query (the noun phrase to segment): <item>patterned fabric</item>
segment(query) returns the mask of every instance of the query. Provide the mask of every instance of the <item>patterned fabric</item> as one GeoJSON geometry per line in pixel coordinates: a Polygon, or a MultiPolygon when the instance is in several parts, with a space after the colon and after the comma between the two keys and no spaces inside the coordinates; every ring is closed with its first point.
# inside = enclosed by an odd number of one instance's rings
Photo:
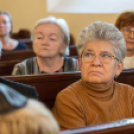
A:
{"type": "MultiPolygon", "coordinates": [[[[42,73],[46,74],[48,72],[41,72],[38,67],[37,61],[37,57],[35,57],[27,59],[22,62],[15,65],[13,70],[12,75],[26,75],[37,74],[42,73]]],[[[64,59],[63,72],[74,71],[79,71],[78,62],[77,64],[77,59],[69,57],[64,57],[64,59]]],[[[58,71],[59,70],[55,71],[58,72],[58,71]]]]}

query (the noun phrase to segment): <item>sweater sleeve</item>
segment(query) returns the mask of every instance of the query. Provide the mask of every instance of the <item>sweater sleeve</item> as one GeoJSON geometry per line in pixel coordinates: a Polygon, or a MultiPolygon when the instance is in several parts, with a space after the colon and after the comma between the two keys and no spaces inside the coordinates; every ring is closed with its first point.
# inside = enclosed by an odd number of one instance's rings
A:
{"type": "Polygon", "coordinates": [[[77,127],[81,127],[86,126],[86,124],[84,120],[84,116],[82,112],[82,106],[78,98],[77,97],[76,93],[71,90],[67,88],[66,89],[59,93],[57,96],[54,108],[53,107],[52,111],[59,124],[61,128],[61,130],[73,128],[77,127]]]}

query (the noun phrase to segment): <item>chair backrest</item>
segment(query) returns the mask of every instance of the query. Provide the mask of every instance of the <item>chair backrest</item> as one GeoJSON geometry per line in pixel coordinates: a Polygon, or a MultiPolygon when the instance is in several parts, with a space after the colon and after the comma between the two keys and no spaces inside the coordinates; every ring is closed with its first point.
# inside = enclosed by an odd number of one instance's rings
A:
{"type": "Polygon", "coordinates": [[[13,70],[14,65],[22,61],[18,60],[13,60],[11,61],[6,61],[0,62],[0,76],[2,76],[11,75],[13,70]]]}
{"type": "Polygon", "coordinates": [[[32,51],[34,50],[20,50],[22,51],[18,51],[6,52],[2,52],[1,60],[0,61],[4,61],[9,60],[7,61],[12,60],[22,60],[36,56],[34,52],[32,51]]]}
{"type": "MultiPolygon", "coordinates": [[[[4,76],[4,78],[14,81],[26,84],[35,86],[39,95],[39,100],[43,102],[50,108],[52,108],[57,94],[59,92],[69,85],[73,83],[81,78],[81,72],[63,72],[61,73],[54,74],[42,75],[32,75],[14,76],[4,76]]],[[[134,70],[129,71],[123,70],[120,76],[116,79],[115,80],[121,83],[125,83],[134,86],[134,70]]]]}
{"type": "Polygon", "coordinates": [[[41,101],[45,103],[50,109],[53,107],[56,96],[58,92],[59,92],[69,85],[73,83],[81,78],[81,73],[79,72],[70,72],[66,73],[65,72],[61,73],[46,75],[31,75],[23,76],[25,75],[21,76],[4,76],[4,78],[14,81],[30,85],[35,86],[39,95],[39,101],[41,101]]]}
{"type": "Polygon", "coordinates": [[[77,128],[65,130],[60,132],[60,134],[134,134],[134,120],[133,118],[131,119],[126,119],[118,121],[116,121],[108,123],[98,125],[94,125],[80,128],[77,128]]]}
{"type": "Polygon", "coordinates": [[[69,45],[70,55],[71,56],[78,56],[77,49],[76,50],[76,45],[69,45]]]}
{"type": "Polygon", "coordinates": [[[131,69],[124,69],[121,73],[116,79],[115,77],[115,81],[119,81],[117,82],[128,84],[134,87],[134,68],[129,68],[131,69]]]}

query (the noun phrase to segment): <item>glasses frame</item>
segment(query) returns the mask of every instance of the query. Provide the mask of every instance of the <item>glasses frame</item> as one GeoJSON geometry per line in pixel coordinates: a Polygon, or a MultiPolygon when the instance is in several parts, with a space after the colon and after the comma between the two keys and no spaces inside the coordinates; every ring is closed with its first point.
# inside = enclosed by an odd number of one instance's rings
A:
{"type": "Polygon", "coordinates": [[[121,27],[121,31],[125,34],[127,34],[127,35],[132,33],[132,31],[134,35],[134,30],[130,30],[132,29],[128,27],[123,27],[122,29],[121,27]]]}
{"type": "MultiPolygon", "coordinates": [[[[102,62],[100,55],[100,54],[97,56],[94,54],[93,60],[90,62],[89,61],[84,63],[88,63],[93,63],[96,57],[100,57],[99,58],[99,61],[100,59],[101,63],[106,64],[108,64],[112,62],[112,59],[115,59],[119,62],[121,62],[119,58],[114,56],[110,54],[109,55],[111,59],[111,61],[107,63],[102,62]]],[[[83,58],[83,54],[85,53],[89,53],[87,52],[83,52],[81,55],[81,58],[84,62],[83,58]]]]}

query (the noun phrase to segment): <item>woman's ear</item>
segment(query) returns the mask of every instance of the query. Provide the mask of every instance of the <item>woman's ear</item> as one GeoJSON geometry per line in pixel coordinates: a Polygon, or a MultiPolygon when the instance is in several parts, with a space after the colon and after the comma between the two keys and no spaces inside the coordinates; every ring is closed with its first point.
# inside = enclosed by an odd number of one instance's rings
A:
{"type": "Polygon", "coordinates": [[[82,66],[82,62],[81,58],[78,58],[78,64],[80,71],[82,66]]]}
{"type": "Polygon", "coordinates": [[[117,67],[116,74],[114,75],[119,76],[124,67],[124,63],[122,62],[120,62],[117,67]]]}

